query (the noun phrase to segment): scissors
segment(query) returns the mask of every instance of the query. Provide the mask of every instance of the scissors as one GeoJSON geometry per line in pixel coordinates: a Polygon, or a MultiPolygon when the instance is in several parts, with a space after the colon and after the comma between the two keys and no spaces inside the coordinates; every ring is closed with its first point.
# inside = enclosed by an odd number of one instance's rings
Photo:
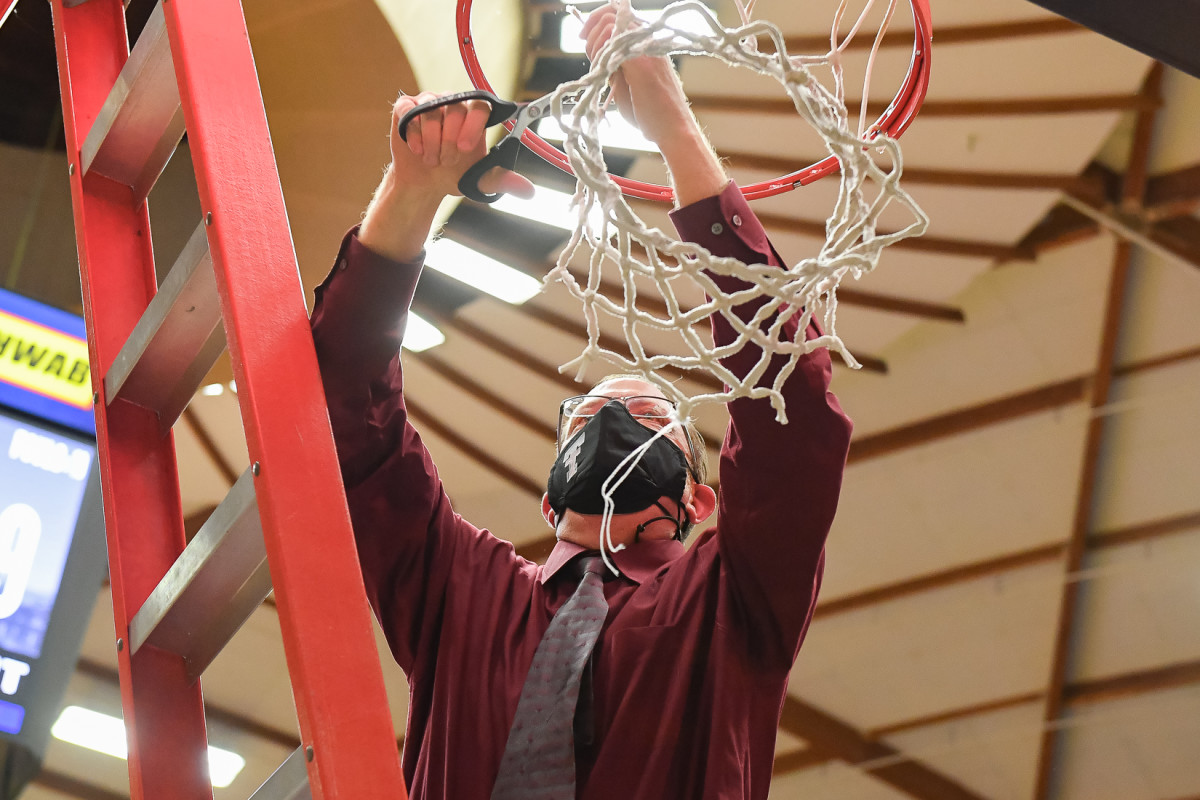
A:
{"type": "Polygon", "coordinates": [[[408,111],[398,122],[400,139],[407,141],[407,126],[416,116],[440,107],[471,100],[485,100],[492,108],[484,128],[512,120],[512,125],[508,134],[485,155],[465,172],[458,183],[458,189],[467,198],[484,203],[492,203],[499,199],[501,193],[489,194],[481,191],[478,184],[480,179],[488,170],[498,166],[513,171],[519,154],[523,147],[520,139],[530,125],[550,112],[552,94],[527,103],[519,103],[503,100],[490,91],[477,89],[447,95],[419,105],[408,111]]]}

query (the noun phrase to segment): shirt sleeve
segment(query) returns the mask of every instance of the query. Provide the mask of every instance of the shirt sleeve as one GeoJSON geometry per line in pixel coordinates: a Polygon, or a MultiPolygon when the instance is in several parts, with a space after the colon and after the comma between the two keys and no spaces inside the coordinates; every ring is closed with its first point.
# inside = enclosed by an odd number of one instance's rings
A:
{"type": "Polygon", "coordinates": [[[503,561],[510,574],[516,557],[511,547],[455,515],[428,450],[409,420],[404,399],[400,349],[409,310],[422,262],[395,262],[374,253],[360,243],[353,229],[344,239],[334,269],[317,289],[312,328],[367,594],[398,663],[409,673],[434,664],[442,625],[453,625],[442,613],[448,596],[460,586],[471,586],[473,574],[501,571],[494,561],[503,561]]]}
{"type": "MultiPolygon", "coordinates": [[[[820,348],[802,357],[782,388],[789,424],[777,424],[774,410],[766,399],[740,398],[729,403],[730,423],[721,452],[718,521],[715,535],[723,578],[729,586],[733,619],[727,622],[746,632],[751,652],[786,669],[794,661],[814,609],[824,564],[824,544],[835,513],[853,425],[830,390],[831,364],[828,349],[820,348]]],[[[722,193],[673,212],[672,218],[681,236],[720,256],[733,256],[744,262],[786,266],[736,185],[731,182],[722,193]]],[[[745,375],[762,354],[756,346],[749,345],[722,362],[736,374],[745,375]]],[[[714,341],[719,345],[731,342],[735,335],[727,320],[715,313],[712,318],[714,341]]],[[[770,384],[785,358],[777,355],[762,382],[770,384]]],[[[725,293],[743,286],[736,278],[716,278],[725,293]]],[[[753,315],[753,302],[736,308],[743,320],[753,315]]],[[[795,336],[799,319],[793,317],[784,328],[788,336],[795,336]]],[[[805,334],[810,340],[822,334],[814,319],[805,334]]]]}

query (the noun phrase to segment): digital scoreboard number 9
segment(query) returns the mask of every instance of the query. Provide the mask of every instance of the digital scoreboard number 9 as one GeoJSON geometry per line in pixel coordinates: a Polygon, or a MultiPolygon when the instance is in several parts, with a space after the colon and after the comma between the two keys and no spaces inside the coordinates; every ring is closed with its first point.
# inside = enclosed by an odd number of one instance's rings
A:
{"type": "Polygon", "coordinates": [[[23,503],[15,503],[0,511],[0,620],[9,618],[20,609],[30,577],[42,531],[41,520],[35,508],[23,503]]]}

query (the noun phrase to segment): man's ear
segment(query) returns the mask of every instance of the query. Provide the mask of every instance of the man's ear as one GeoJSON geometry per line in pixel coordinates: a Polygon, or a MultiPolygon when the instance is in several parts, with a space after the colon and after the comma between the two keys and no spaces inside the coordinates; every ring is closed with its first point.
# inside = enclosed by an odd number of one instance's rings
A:
{"type": "Polygon", "coordinates": [[[691,496],[685,505],[693,524],[697,524],[707,519],[715,511],[717,500],[716,490],[706,484],[699,484],[693,483],[691,496]]]}
{"type": "Polygon", "coordinates": [[[543,495],[541,507],[542,513],[544,518],[552,529],[556,529],[556,515],[551,506],[548,497],[548,493],[544,493],[543,495]]]}

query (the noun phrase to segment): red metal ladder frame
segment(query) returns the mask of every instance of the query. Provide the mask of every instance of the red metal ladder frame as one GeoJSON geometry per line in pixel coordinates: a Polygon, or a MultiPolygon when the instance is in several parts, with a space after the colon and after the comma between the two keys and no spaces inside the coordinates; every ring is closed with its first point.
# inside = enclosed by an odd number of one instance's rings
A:
{"type": "Polygon", "coordinates": [[[301,797],[305,781],[316,800],[398,800],[406,796],[314,351],[304,298],[246,27],[239,0],[162,0],[130,53],[122,0],[52,0],[76,231],[92,371],[122,699],[128,733],[131,795],[136,800],[212,798],[199,674],[274,586],[303,745],[254,796],[301,797]],[[170,428],[225,345],[227,335],[252,466],[185,551],[177,463],[170,428]],[[167,277],[156,287],[146,196],[187,129],[204,218],[167,277]]]}

